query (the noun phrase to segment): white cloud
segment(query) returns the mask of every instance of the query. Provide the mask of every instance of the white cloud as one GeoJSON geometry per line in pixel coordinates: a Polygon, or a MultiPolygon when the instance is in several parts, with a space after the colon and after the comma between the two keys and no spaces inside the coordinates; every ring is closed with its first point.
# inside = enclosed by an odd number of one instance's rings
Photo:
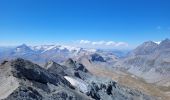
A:
{"type": "Polygon", "coordinates": [[[110,42],[106,42],[106,45],[109,45],[107,46],[111,45],[115,45],[116,43],[112,41],[108,41],[110,42]]]}
{"type": "Polygon", "coordinates": [[[85,40],[80,40],[80,44],[87,44],[91,43],[91,41],[85,40]]]}
{"type": "Polygon", "coordinates": [[[116,43],[116,46],[128,46],[128,43],[123,42],[120,42],[116,43]]]}
{"type": "Polygon", "coordinates": [[[127,47],[128,45],[129,44],[125,42],[121,42],[107,41],[94,41],[84,40],[80,40],[78,43],[82,45],[86,45],[94,47],[96,46],[97,48],[97,46],[104,47],[127,47]]]}
{"type": "Polygon", "coordinates": [[[91,45],[104,45],[105,43],[105,41],[96,41],[91,43],[93,44],[91,45]]]}

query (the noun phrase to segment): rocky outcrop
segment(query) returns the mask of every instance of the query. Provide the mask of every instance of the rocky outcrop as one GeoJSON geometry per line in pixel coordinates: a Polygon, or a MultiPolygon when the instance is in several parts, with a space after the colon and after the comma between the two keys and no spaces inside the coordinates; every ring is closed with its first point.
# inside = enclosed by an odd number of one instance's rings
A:
{"type": "Polygon", "coordinates": [[[51,62],[46,63],[45,67],[47,70],[48,71],[56,76],[59,75],[64,76],[67,74],[64,72],[67,68],[66,67],[59,64],[53,61],[49,61],[51,62]]]}
{"type": "Polygon", "coordinates": [[[96,100],[155,100],[155,98],[154,98],[142,93],[142,92],[136,90],[130,89],[126,87],[120,85],[113,81],[109,81],[105,83],[98,83],[92,82],[90,86],[89,90],[87,94],[88,95],[95,99],[96,100]]]}
{"type": "Polygon", "coordinates": [[[90,60],[94,62],[96,61],[97,62],[106,62],[103,57],[96,53],[95,53],[91,55],[90,56],[90,60]]]}
{"type": "Polygon", "coordinates": [[[50,73],[45,69],[29,61],[22,59],[18,59],[11,61],[2,63],[0,67],[0,83],[3,83],[4,80],[6,80],[4,84],[6,83],[6,85],[0,85],[1,86],[6,86],[5,89],[1,90],[0,95],[2,94],[6,95],[0,99],[11,100],[50,100],[56,100],[56,98],[60,98],[64,100],[67,99],[71,98],[74,100],[80,99],[80,98],[85,100],[89,98],[88,97],[79,92],[74,90],[73,86],[62,76],[55,74],[57,75],[54,75],[50,73]],[[7,84],[8,82],[9,84],[9,85],[7,84]]]}
{"type": "MultiPolygon", "coordinates": [[[[16,60],[11,62],[12,69],[11,71],[14,77],[16,77],[22,79],[26,79],[38,82],[45,84],[50,83],[56,85],[61,84],[65,85],[66,84],[62,84],[64,83],[62,82],[67,83],[63,81],[67,81],[65,79],[60,76],[56,74],[55,76],[49,73],[48,72],[48,71],[39,66],[28,61],[23,59],[16,59],[16,60]]],[[[67,85],[69,85],[68,83],[67,85]]]]}
{"type": "Polygon", "coordinates": [[[66,75],[73,76],[77,77],[84,80],[85,79],[91,76],[91,73],[87,70],[83,64],[77,62],[70,58],[71,59],[66,60],[66,61],[63,66],[66,66],[67,68],[65,71],[66,75]]]}

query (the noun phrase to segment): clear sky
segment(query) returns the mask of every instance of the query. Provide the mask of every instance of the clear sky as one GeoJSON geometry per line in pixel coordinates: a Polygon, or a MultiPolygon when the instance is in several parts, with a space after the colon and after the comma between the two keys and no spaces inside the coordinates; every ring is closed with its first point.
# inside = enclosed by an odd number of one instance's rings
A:
{"type": "Polygon", "coordinates": [[[41,44],[62,43],[69,44],[81,42],[78,44],[105,44],[105,46],[109,42],[114,45],[109,45],[114,47],[115,45],[114,42],[119,43],[127,43],[131,47],[135,46],[145,41],[150,40],[159,41],[165,38],[170,38],[170,0],[0,0],[0,45],[10,45],[15,44],[15,45],[24,43],[32,45],[41,44]]]}

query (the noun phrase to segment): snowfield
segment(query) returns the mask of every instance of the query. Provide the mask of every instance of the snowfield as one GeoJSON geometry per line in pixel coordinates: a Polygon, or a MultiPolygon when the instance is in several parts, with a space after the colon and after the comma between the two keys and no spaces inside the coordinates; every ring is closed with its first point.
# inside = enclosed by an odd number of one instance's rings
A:
{"type": "Polygon", "coordinates": [[[78,88],[81,92],[86,93],[88,92],[88,87],[87,89],[88,85],[88,84],[82,80],[73,78],[68,76],[64,76],[65,79],[71,83],[74,87],[78,88]]]}

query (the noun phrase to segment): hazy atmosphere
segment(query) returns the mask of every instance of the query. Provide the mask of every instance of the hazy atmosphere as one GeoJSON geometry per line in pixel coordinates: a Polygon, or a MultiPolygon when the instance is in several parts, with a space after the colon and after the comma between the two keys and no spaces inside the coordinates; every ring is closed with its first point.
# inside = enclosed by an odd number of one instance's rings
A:
{"type": "Polygon", "coordinates": [[[170,100],[170,0],[0,0],[0,100],[170,100]]]}
{"type": "Polygon", "coordinates": [[[129,48],[133,48],[145,41],[151,40],[154,41],[160,41],[165,38],[170,37],[170,15],[169,10],[170,8],[168,0],[118,0],[105,0],[107,1],[99,0],[49,0],[51,1],[45,0],[0,0],[0,35],[1,33],[0,42],[0,46],[9,45],[19,45],[23,43],[30,45],[55,44],[72,44],[80,46],[97,47],[103,46],[107,48],[118,48],[124,46],[129,48]]]}

